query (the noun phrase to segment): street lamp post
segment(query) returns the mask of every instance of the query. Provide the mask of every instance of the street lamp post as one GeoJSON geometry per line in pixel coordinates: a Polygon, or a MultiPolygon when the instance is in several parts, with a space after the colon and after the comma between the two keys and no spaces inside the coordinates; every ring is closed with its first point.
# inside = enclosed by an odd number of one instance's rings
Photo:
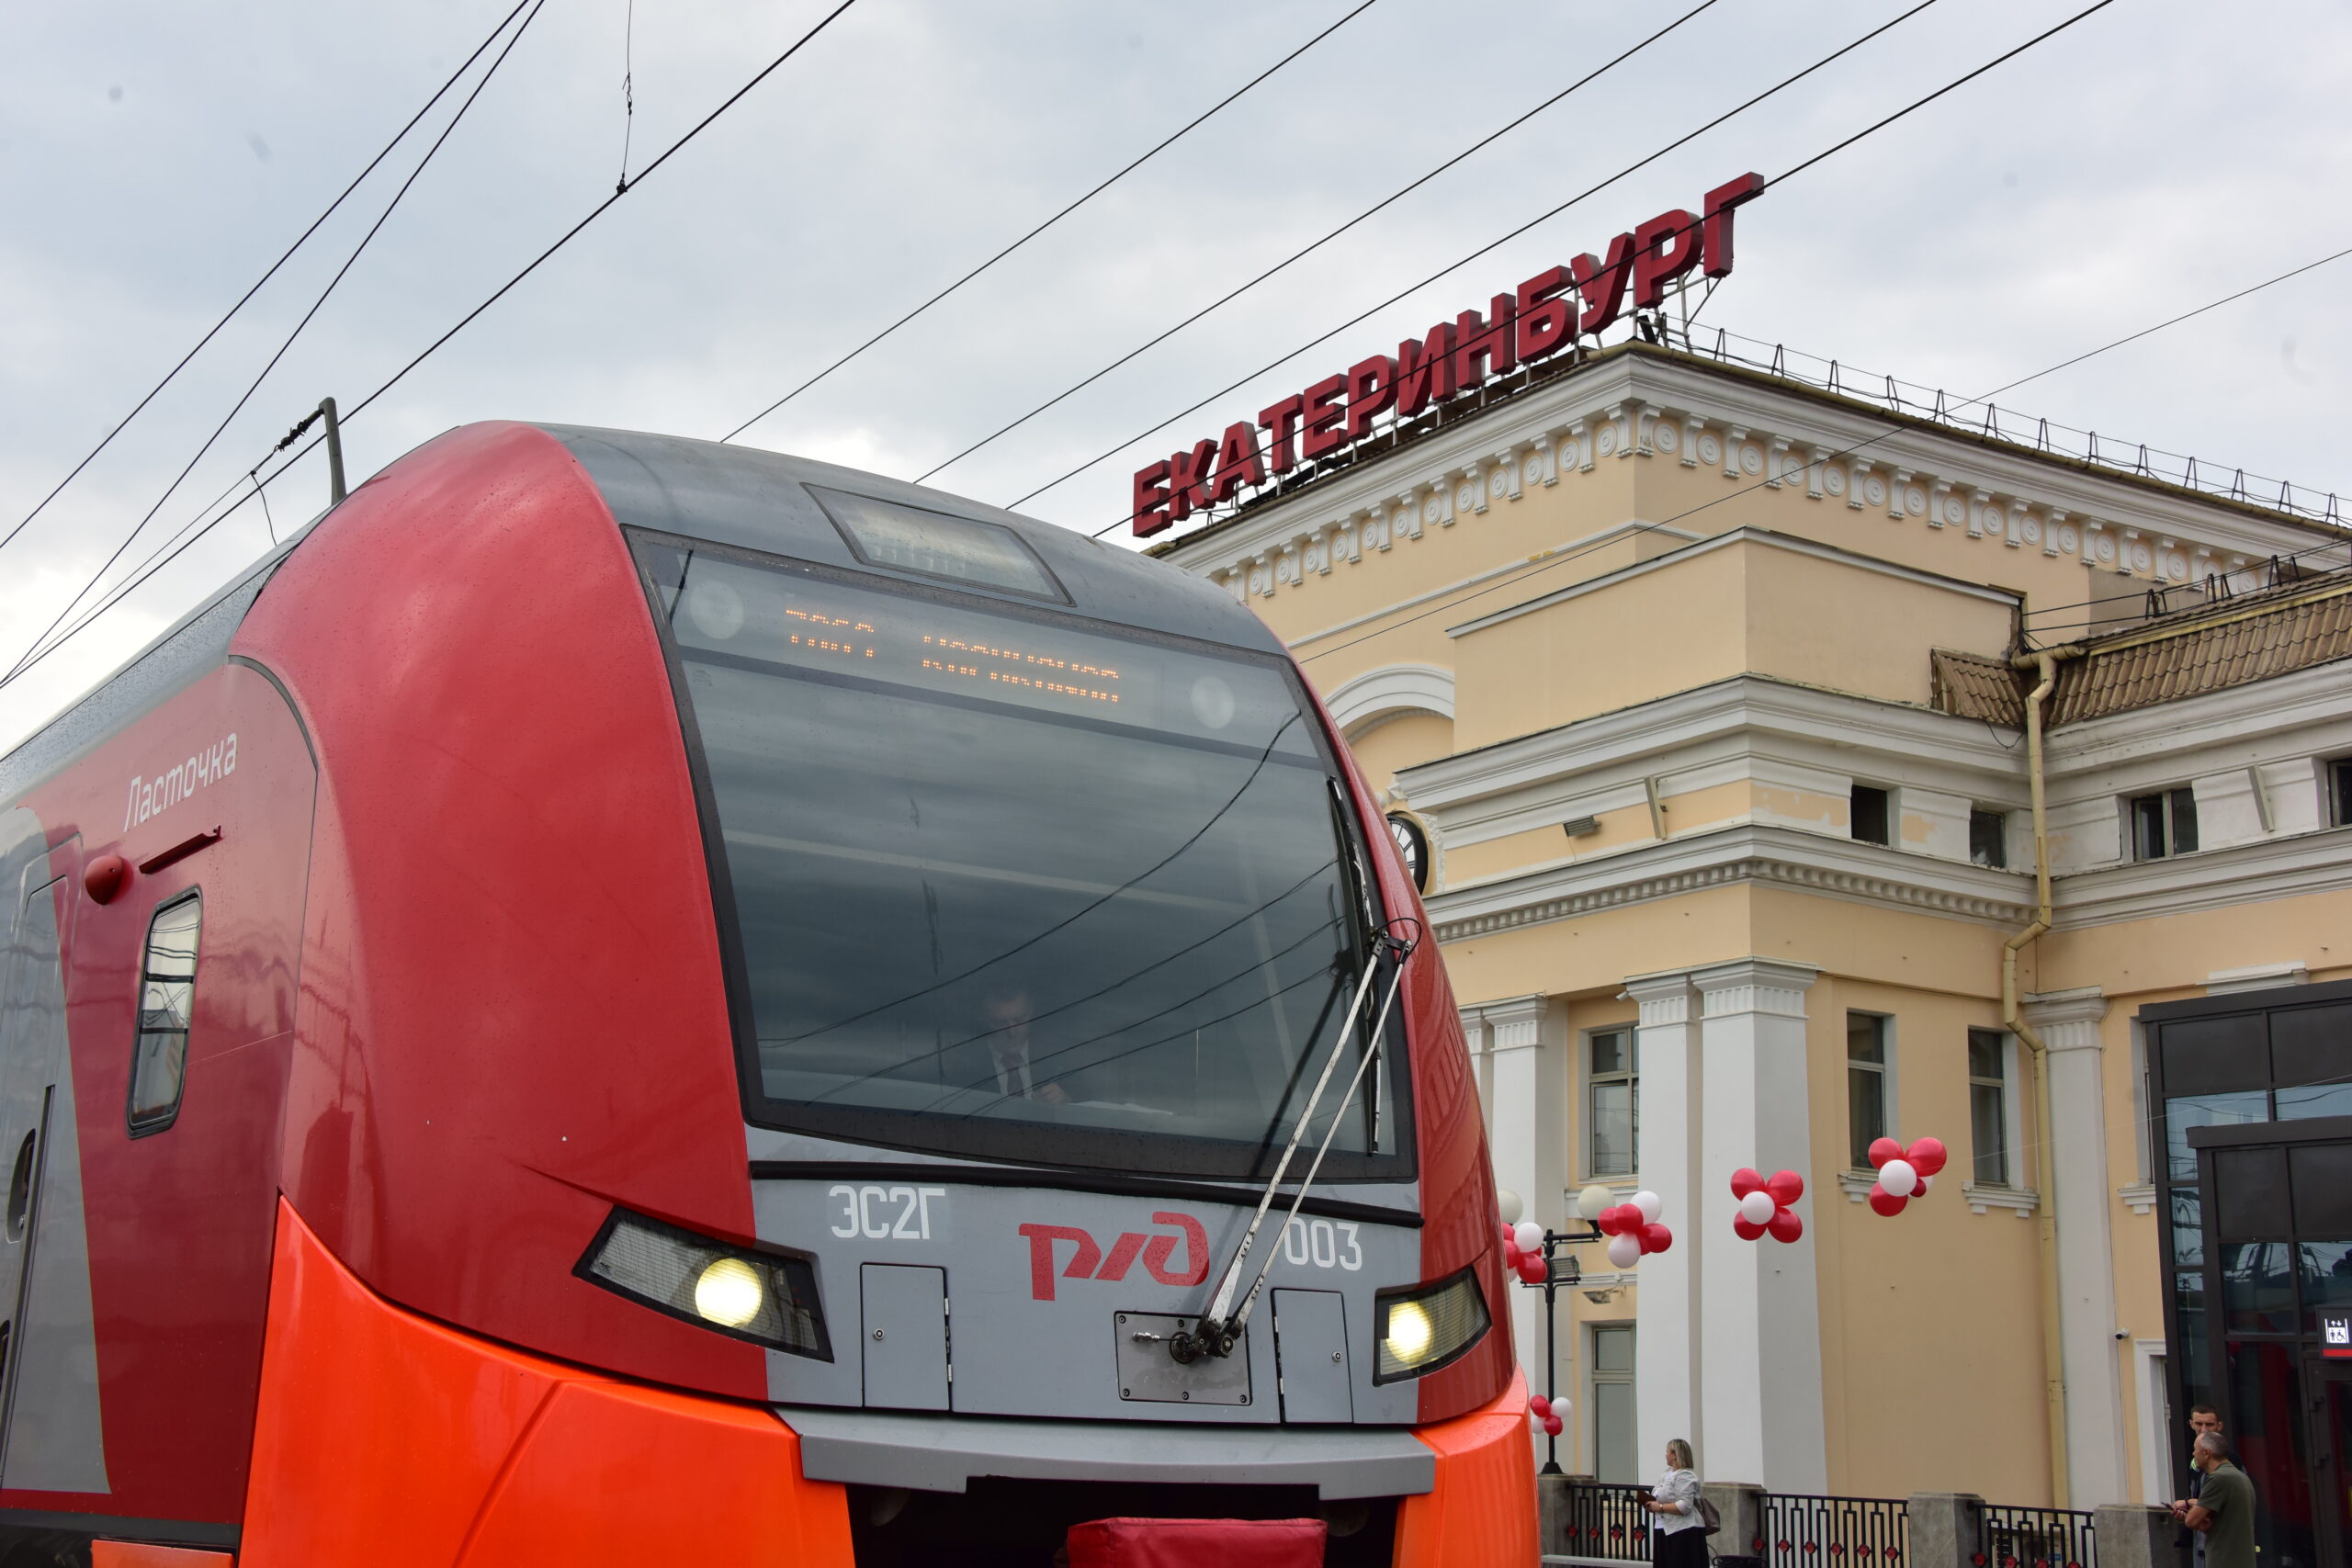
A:
{"type": "MultiPolygon", "coordinates": [[[[1606,1239],[1597,1227],[1588,1224],[1584,1233],[1545,1230],[1542,1245],[1545,1266],[1542,1282],[1521,1280],[1527,1288],[1543,1290],[1544,1303],[1546,1354],[1545,1399],[1556,1405],[1556,1300],[1559,1288],[1576,1286],[1582,1277],[1578,1258],[1559,1249],[1566,1246],[1606,1239]]],[[[1546,1431],[1547,1457],[1541,1473],[1550,1475],[1565,1474],[1556,1461],[1557,1435],[1546,1431]]]]}

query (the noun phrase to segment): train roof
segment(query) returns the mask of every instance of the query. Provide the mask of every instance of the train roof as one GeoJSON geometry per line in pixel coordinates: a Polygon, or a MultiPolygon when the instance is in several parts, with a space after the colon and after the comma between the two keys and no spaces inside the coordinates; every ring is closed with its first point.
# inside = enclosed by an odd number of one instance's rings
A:
{"type": "MultiPolygon", "coordinates": [[[[1269,652],[1283,652],[1283,645],[1253,614],[1213,585],[1187,572],[1076,532],[945,492],[857,469],[752,447],[632,431],[540,423],[584,468],[619,524],[916,581],[931,580],[856,558],[809,488],[837,491],[1012,528],[1068,590],[1072,611],[1100,620],[1269,652]]],[[[0,805],[5,805],[221,662],[240,623],[281,561],[334,518],[330,508],[239,573],[0,758],[0,805]]],[[[980,584],[964,584],[971,592],[1016,600],[980,584]]]]}
{"type": "MultiPolygon", "coordinates": [[[[543,425],[587,470],[620,523],[883,575],[926,581],[856,557],[811,492],[812,486],[1010,527],[1031,547],[1068,591],[1071,608],[1080,614],[1114,623],[1275,653],[1283,647],[1254,615],[1221,590],[1199,578],[1077,532],[948,493],[876,474],[766,450],[681,437],[560,425],[543,425]]],[[[992,593],[985,584],[967,583],[971,592],[992,593]]]]}

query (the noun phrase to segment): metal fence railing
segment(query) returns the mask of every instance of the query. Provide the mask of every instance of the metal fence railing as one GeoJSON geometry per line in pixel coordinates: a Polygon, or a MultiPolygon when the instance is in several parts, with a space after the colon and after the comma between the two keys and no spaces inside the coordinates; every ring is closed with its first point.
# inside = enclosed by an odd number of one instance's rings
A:
{"type": "Polygon", "coordinates": [[[1984,1554],[1979,1568],[2094,1568],[2096,1550],[2092,1514],[2086,1512],[1989,1505],[1984,1510],[1984,1554]]]}
{"type": "Polygon", "coordinates": [[[1904,1568],[1906,1554],[1908,1517],[1906,1503],[1896,1500],[1773,1493],[1763,1497],[1764,1539],[1751,1552],[1770,1568],[1904,1568]]]}
{"type": "MultiPolygon", "coordinates": [[[[1905,1500],[1771,1493],[1760,1495],[1762,1536],[1735,1540],[1727,1531],[1710,1539],[1711,1552],[1719,1559],[1750,1558],[1765,1568],[1909,1568],[1909,1509],[1905,1500]]],[[[1983,1510],[1982,1549],[1972,1556],[1972,1568],[2097,1568],[2093,1517],[2090,1513],[1987,1504],[1983,1510]]],[[[1563,1554],[1546,1562],[1648,1562],[1653,1555],[1652,1517],[1641,1506],[1649,1488],[1630,1484],[1580,1483],[1568,1489],[1563,1554]]]]}
{"type": "Polygon", "coordinates": [[[1650,1517],[1640,1502],[1650,1495],[1647,1486],[1599,1483],[1573,1487],[1568,1500],[1567,1551],[1573,1556],[1645,1562],[1651,1558],[1650,1517]]]}

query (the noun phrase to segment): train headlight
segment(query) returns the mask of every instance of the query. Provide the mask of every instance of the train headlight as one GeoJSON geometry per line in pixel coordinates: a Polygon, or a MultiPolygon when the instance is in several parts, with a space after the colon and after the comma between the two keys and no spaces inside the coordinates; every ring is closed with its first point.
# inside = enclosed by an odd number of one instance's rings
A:
{"type": "Polygon", "coordinates": [[[1380,1292],[1375,1298],[1376,1360],[1374,1382],[1383,1383],[1422,1376],[1453,1361],[1477,1343],[1492,1325],[1475,1271],[1467,1269],[1435,1284],[1380,1292]]]}
{"type": "Polygon", "coordinates": [[[802,1255],[742,1249],[634,1213],[616,1209],[574,1270],[579,1277],[662,1312],[708,1329],[786,1352],[831,1361],[832,1356],[811,1260],[802,1255]]]}
{"type": "Polygon", "coordinates": [[[695,1286],[695,1307],[702,1318],[735,1329],[753,1321],[765,1304],[766,1294],[759,1271],[739,1258],[723,1257],[705,1266],[695,1286]]]}

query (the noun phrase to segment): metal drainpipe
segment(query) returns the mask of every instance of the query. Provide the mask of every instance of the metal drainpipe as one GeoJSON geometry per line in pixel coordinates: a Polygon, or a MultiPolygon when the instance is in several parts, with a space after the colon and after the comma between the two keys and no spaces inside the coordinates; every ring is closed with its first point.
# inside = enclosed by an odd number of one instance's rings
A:
{"type": "Polygon", "coordinates": [[[2054,687],[2056,660],[2081,653],[2078,644],[2017,657],[2013,666],[2036,670],[2038,681],[2026,701],[2027,753],[2036,883],[2036,919],[2005,942],[2000,979],[2003,1025],[2029,1046],[2034,1068],[2037,1117],[2043,1155],[2036,1163],[2041,1190],[2038,1220],[2043,1348],[2053,1506],[2068,1507],[2070,1483],[2066,1449],[2067,1418],[2057,1270],[2054,1140],[2045,1047],[2036,1032],[2022,1018],[2018,979],[2018,952],[2050,930],[2052,910],[2043,762],[2043,705],[2054,687]]]}

